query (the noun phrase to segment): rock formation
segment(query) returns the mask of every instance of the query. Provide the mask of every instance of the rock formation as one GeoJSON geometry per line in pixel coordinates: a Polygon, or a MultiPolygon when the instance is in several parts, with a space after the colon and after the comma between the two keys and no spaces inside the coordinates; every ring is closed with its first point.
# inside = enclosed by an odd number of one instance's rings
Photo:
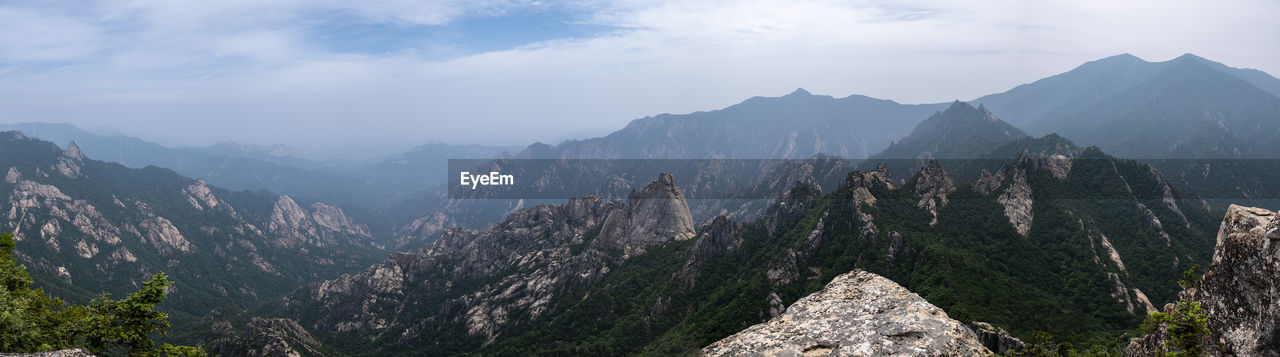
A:
{"type": "Polygon", "coordinates": [[[930,159],[928,163],[920,172],[920,176],[915,186],[915,195],[920,199],[918,206],[929,211],[932,215],[931,225],[937,224],[937,214],[939,209],[946,206],[948,202],[948,195],[956,189],[954,182],[943,169],[940,162],[935,159],[930,159]]]}
{"type": "MultiPolygon", "coordinates": [[[[1210,355],[1275,356],[1280,355],[1280,294],[1277,289],[1280,285],[1280,224],[1275,213],[1267,210],[1230,205],[1220,228],[1212,262],[1199,282],[1179,294],[1179,302],[1198,302],[1209,316],[1208,325],[1211,335],[1198,341],[1210,355]]],[[[1126,350],[1126,356],[1147,356],[1168,350],[1164,343],[1169,336],[1162,326],[1152,334],[1133,340],[1126,350]]],[[[1175,305],[1171,303],[1163,307],[1166,313],[1172,312],[1175,305]]]]}
{"type": "Polygon", "coordinates": [[[1004,206],[1005,215],[1009,218],[1010,223],[1020,235],[1025,237],[1029,234],[1033,218],[1033,207],[1032,193],[1030,187],[1027,182],[1025,170],[1020,169],[1014,169],[1012,182],[1004,193],[997,197],[997,202],[1004,206]]]}
{"type": "Polygon", "coordinates": [[[615,249],[620,249],[624,258],[644,253],[644,247],[672,240],[682,240],[694,238],[694,225],[682,190],[676,186],[673,175],[663,172],[657,180],[653,181],[639,192],[633,192],[628,198],[625,209],[613,212],[605,219],[599,238],[592,242],[592,247],[603,251],[615,249]]]}
{"type": "Polygon", "coordinates": [[[704,347],[703,352],[710,356],[976,356],[993,355],[982,344],[975,333],[963,324],[949,318],[945,312],[890,280],[868,272],[856,271],[838,276],[823,289],[794,303],[779,316],[704,347]]]}

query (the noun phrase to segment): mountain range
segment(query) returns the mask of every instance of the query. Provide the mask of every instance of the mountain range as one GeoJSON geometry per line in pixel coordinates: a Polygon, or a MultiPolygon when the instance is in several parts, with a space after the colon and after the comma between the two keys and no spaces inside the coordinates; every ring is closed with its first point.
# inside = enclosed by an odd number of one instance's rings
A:
{"type": "Polygon", "coordinates": [[[1093,61],[1067,72],[968,102],[907,104],[855,95],[837,99],[798,90],[782,97],[755,97],[721,110],[640,118],[603,137],[524,147],[428,144],[397,155],[345,166],[301,157],[288,147],[225,143],[202,148],[169,148],[131,137],[96,135],[65,124],[8,124],[0,135],[0,169],[6,172],[0,209],[17,240],[15,256],[50,294],[82,302],[100,292],[125,294],[154,272],[166,271],[177,284],[167,306],[180,326],[174,338],[235,356],[269,350],[314,355],[479,354],[690,354],[739,332],[791,312],[786,306],[815,306],[835,288],[873,284],[881,291],[910,291],[924,304],[945,311],[955,331],[976,330],[982,339],[1031,341],[1041,331],[1078,345],[1120,346],[1151,311],[1180,298],[1177,281],[1190,266],[1210,266],[1225,200],[1273,197],[1280,128],[1280,80],[1258,71],[1232,68],[1192,55],[1155,63],[1124,55],[1093,61]],[[526,200],[449,195],[447,159],[474,158],[477,168],[499,167],[540,185],[526,200]],[[573,197],[535,197],[538,192],[576,192],[573,197]]]}

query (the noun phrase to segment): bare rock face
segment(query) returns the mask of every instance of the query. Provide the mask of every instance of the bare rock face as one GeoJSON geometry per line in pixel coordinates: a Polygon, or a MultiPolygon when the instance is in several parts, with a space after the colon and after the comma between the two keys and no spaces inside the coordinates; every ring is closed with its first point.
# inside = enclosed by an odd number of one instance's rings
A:
{"type": "Polygon", "coordinates": [[[196,180],[196,182],[183,189],[183,193],[187,196],[188,201],[195,209],[203,210],[207,208],[212,209],[219,206],[219,201],[203,180],[196,180]]]}
{"type": "Polygon", "coordinates": [[[58,172],[68,178],[76,178],[81,176],[81,168],[85,158],[78,147],[74,142],[70,142],[67,148],[55,164],[51,167],[53,171],[58,172]]]}
{"type": "Polygon", "coordinates": [[[194,247],[171,222],[163,217],[158,216],[142,221],[139,225],[145,238],[161,252],[168,252],[175,250],[183,252],[188,252],[194,247]]]}
{"type": "Polygon", "coordinates": [[[326,204],[321,202],[317,202],[311,205],[312,211],[312,217],[316,224],[325,229],[349,235],[372,236],[366,226],[359,224],[352,219],[345,215],[345,212],[336,206],[326,204]]]}
{"type": "Polygon", "coordinates": [[[893,190],[895,186],[890,175],[888,165],[880,163],[875,171],[863,172],[855,171],[851,172],[846,180],[846,185],[852,189],[854,212],[854,218],[861,222],[860,233],[864,239],[874,239],[879,232],[878,228],[874,223],[874,217],[863,211],[863,205],[875,207],[877,200],[870,190],[877,187],[893,190]]]}
{"type": "MultiPolygon", "coordinates": [[[[1208,325],[1211,335],[1201,341],[1211,355],[1268,356],[1280,356],[1280,243],[1280,220],[1276,220],[1276,213],[1263,209],[1230,205],[1221,225],[1212,262],[1199,282],[1179,294],[1179,301],[1198,302],[1209,316],[1208,325]]],[[[1163,342],[1169,337],[1162,327],[1153,334],[1134,339],[1125,351],[1126,356],[1145,356],[1166,350],[1163,342]]],[[[1163,311],[1171,312],[1175,304],[1167,304],[1163,311]]]]}
{"type": "Polygon", "coordinates": [[[890,280],[868,272],[855,271],[838,276],[822,290],[801,299],[786,309],[783,314],[767,322],[755,325],[703,348],[703,352],[710,356],[987,356],[993,354],[981,344],[975,333],[963,324],[949,318],[945,312],[890,280]]]}
{"type": "Polygon", "coordinates": [[[634,192],[629,196],[626,209],[614,212],[606,219],[599,237],[592,246],[601,250],[622,249],[624,258],[644,253],[644,247],[672,240],[685,240],[695,237],[695,228],[683,192],[676,184],[672,174],[664,173],[639,192],[634,192]]]}
{"type": "Polygon", "coordinates": [[[921,175],[915,186],[916,196],[920,199],[918,206],[930,212],[934,216],[929,225],[937,225],[937,213],[940,208],[945,207],[948,202],[947,196],[956,189],[954,182],[943,169],[940,162],[935,159],[930,159],[929,163],[920,171],[921,175]]]}
{"type": "Polygon", "coordinates": [[[1059,154],[1055,154],[1049,155],[1043,160],[1043,167],[1048,171],[1056,178],[1060,180],[1066,180],[1070,173],[1073,161],[1065,155],[1059,154]]]}
{"type": "Polygon", "coordinates": [[[272,216],[266,228],[271,232],[285,236],[276,243],[286,248],[296,246],[306,237],[316,236],[316,230],[308,215],[293,199],[286,195],[281,195],[273,207],[272,216]]]}
{"type": "Polygon", "coordinates": [[[993,174],[987,170],[983,169],[979,178],[975,183],[974,187],[975,191],[983,195],[987,195],[997,190],[1006,176],[1005,168],[1002,168],[993,174]]]}
{"type": "Polygon", "coordinates": [[[1026,237],[1029,233],[1033,219],[1033,204],[1031,188],[1028,184],[1025,171],[1021,169],[1015,169],[1013,173],[1013,178],[1012,182],[1005,192],[997,198],[997,202],[1001,204],[1005,207],[1005,214],[1009,219],[1010,223],[1020,235],[1026,237]]]}
{"type": "Polygon", "coordinates": [[[347,239],[356,242],[366,241],[372,236],[365,225],[354,222],[338,207],[318,202],[311,205],[311,212],[306,211],[287,195],[281,195],[274,206],[270,220],[267,224],[267,230],[280,236],[273,243],[279,247],[292,248],[311,246],[324,247],[337,245],[340,239],[347,239]]]}
{"type": "Polygon", "coordinates": [[[899,233],[895,231],[890,231],[887,235],[889,246],[886,252],[885,259],[886,265],[892,266],[892,265],[899,255],[907,253],[903,236],[899,233]]]}

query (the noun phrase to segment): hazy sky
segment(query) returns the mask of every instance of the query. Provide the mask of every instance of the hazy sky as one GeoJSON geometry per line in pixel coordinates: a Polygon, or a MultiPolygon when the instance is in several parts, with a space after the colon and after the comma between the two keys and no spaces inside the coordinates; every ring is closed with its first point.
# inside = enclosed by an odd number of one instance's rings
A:
{"type": "Polygon", "coordinates": [[[203,144],[224,139],[314,148],[325,145],[409,145],[431,141],[504,144],[549,141],[618,129],[630,120],[648,115],[717,109],[756,95],[781,96],[798,87],[838,97],[860,94],[912,103],[971,99],[1066,70],[1090,60],[1127,52],[1151,61],[1165,61],[1188,51],[1231,66],[1280,72],[1280,1],[1113,1],[585,1],[223,0],[213,1],[137,0],[72,2],[0,1],[0,122],[67,122],[91,128],[109,128],[166,144],[203,144]]]}

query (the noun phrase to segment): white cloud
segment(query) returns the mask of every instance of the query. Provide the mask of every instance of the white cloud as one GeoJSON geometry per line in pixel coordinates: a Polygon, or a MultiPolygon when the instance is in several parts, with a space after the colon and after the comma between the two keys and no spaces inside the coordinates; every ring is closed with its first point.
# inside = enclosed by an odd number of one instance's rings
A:
{"type": "Polygon", "coordinates": [[[558,138],[561,133],[623,126],[627,120],[652,114],[716,109],[755,95],[782,95],[798,86],[834,96],[862,94],[908,102],[931,102],[973,98],[1066,70],[1088,60],[1126,52],[1151,60],[1166,60],[1188,51],[1231,65],[1280,72],[1280,26],[1273,20],[1280,3],[1263,0],[1217,3],[1190,1],[1038,1],[997,0],[959,3],[944,1],[581,1],[566,3],[526,1],[244,1],[180,2],[160,1],[102,2],[84,9],[0,6],[0,105],[10,109],[7,121],[44,120],[111,126],[176,143],[230,139],[317,145],[338,136],[351,136],[351,142],[500,141],[521,142],[558,138]],[[314,42],[309,31],[333,13],[405,28],[446,24],[468,18],[498,16],[549,8],[575,12],[567,21],[618,28],[591,38],[554,40],[513,49],[445,59],[429,55],[435,39],[423,39],[422,47],[379,54],[355,55],[328,50],[314,42]]]}

